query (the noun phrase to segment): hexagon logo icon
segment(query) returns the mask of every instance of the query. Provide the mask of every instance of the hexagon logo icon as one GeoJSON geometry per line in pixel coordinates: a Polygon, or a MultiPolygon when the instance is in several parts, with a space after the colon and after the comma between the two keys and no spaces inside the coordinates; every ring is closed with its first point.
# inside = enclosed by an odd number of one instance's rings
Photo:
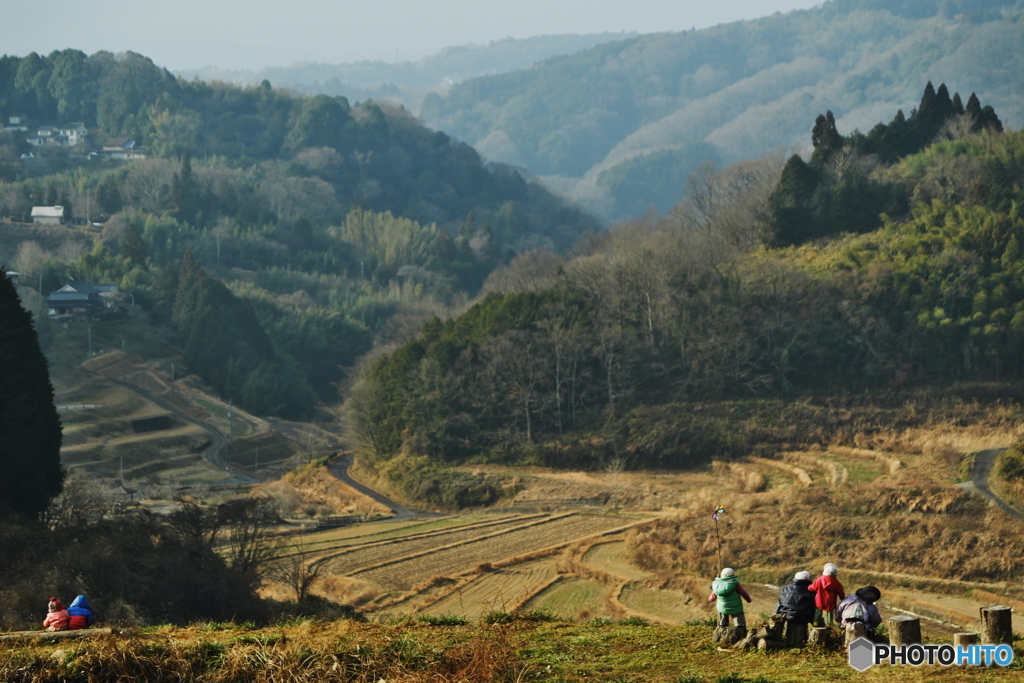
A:
{"type": "Polygon", "coordinates": [[[863,637],[855,639],[849,646],[848,653],[848,659],[849,665],[857,671],[862,672],[871,667],[874,663],[874,646],[873,642],[863,637]]]}

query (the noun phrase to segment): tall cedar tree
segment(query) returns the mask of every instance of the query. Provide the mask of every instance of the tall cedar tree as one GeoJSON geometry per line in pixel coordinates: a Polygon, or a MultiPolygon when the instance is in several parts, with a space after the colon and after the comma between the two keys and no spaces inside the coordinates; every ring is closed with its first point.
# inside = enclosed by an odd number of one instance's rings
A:
{"type": "Polygon", "coordinates": [[[30,314],[23,308],[13,284],[4,270],[0,269],[0,507],[29,518],[37,517],[46,507],[50,499],[62,490],[64,475],[60,461],[60,451],[62,439],[61,424],[54,402],[54,394],[48,373],[47,363],[41,350],[30,314]]]}

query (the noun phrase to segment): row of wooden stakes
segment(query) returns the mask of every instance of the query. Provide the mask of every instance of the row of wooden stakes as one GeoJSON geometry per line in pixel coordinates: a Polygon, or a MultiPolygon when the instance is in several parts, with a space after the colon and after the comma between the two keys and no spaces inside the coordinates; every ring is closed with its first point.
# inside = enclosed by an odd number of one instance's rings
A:
{"type": "MultiPolygon", "coordinates": [[[[715,630],[714,641],[726,646],[733,645],[740,649],[756,648],[766,650],[800,647],[819,647],[824,648],[829,646],[830,630],[826,627],[810,627],[806,624],[787,623],[782,615],[773,615],[766,623],[750,630],[739,627],[719,627],[715,630]]],[[[980,608],[980,617],[982,628],[980,634],[967,632],[954,634],[954,645],[991,644],[995,645],[1002,644],[1012,645],[1012,608],[1000,605],[980,608]]],[[[922,643],[920,618],[913,615],[899,615],[888,619],[889,643],[895,646],[922,643]]],[[[847,646],[859,637],[867,637],[865,625],[861,623],[849,624],[845,632],[845,642],[847,646]]]]}

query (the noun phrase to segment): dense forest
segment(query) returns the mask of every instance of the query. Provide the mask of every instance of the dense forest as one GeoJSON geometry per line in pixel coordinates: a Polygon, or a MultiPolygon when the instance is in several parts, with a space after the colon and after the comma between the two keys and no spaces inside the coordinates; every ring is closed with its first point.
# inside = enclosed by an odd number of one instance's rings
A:
{"type": "Polygon", "coordinates": [[[709,157],[725,164],[806,143],[806,111],[831,109],[843,129],[866,131],[886,114],[902,107],[908,114],[927,79],[983,93],[1013,126],[1024,117],[1024,103],[1015,66],[1024,58],[1024,4],[1007,0],[926,0],[892,3],[875,0],[832,0],[814,8],[697,30],[628,37],[565,56],[551,58],[529,69],[480,77],[456,85],[446,94],[428,94],[419,113],[424,121],[472,144],[484,157],[524,166],[592,210],[617,219],[640,215],[650,206],[665,213],[680,199],[679,190],[689,174],[709,157]]]}
{"type": "Polygon", "coordinates": [[[996,111],[929,83],[918,106],[867,133],[840,134],[830,111],[806,122],[815,151],[809,160],[773,156],[722,168],[706,164],[687,182],[684,199],[663,219],[652,216],[620,224],[583,246],[571,260],[525,253],[491,275],[488,296],[460,317],[429,322],[418,338],[365,365],[348,401],[350,424],[361,438],[364,451],[381,462],[427,456],[435,462],[498,461],[596,468],[623,454],[637,467],[686,467],[797,441],[814,441],[815,400],[847,401],[881,395],[895,401],[923,387],[1018,382],[1024,374],[1024,220],[1019,212],[1024,184],[1024,133],[1004,132],[996,111]],[[735,428],[742,415],[748,428],[735,428]]]}
{"type": "Polygon", "coordinates": [[[333,399],[343,369],[375,344],[404,339],[430,314],[459,306],[475,294],[491,271],[522,251],[538,248],[563,251],[600,224],[509,166],[486,165],[470,146],[423,127],[402,108],[368,101],[353,106],[343,97],[290,95],[263,84],[246,88],[177,79],[136,53],[84,55],[71,49],[50,54],[0,58],[0,112],[27,117],[37,125],[83,121],[92,134],[90,146],[29,148],[22,132],[0,133],[0,217],[28,222],[32,206],[61,204],[70,220],[104,223],[101,235],[85,253],[71,244],[49,250],[28,242],[8,258],[32,281],[41,278],[45,294],[72,278],[117,283],[149,311],[155,322],[175,328],[189,367],[229,398],[258,413],[307,416],[318,401],[333,399]],[[135,140],[138,157],[126,162],[86,155],[109,136],[135,140]],[[245,344],[223,345],[215,341],[244,338],[245,344]]]}

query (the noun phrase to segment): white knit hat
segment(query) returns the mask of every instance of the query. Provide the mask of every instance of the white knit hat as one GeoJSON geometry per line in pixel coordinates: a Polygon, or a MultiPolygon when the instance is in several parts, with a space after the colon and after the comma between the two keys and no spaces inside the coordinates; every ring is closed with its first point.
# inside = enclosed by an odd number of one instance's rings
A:
{"type": "Polygon", "coordinates": [[[836,576],[838,572],[838,569],[836,565],[832,563],[828,563],[824,565],[823,575],[832,576],[836,576]]]}
{"type": "Polygon", "coordinates": [[[810,580],[811,578],[810,573],[806,571],[800,571],[794,575],[794,580],[810,580]]]}
{"type": "Polygon", "coordinates": [[[735,572],[732,568],[724,568],[721,572],[721,578],[724,578],[734,576],[735,572]]]}

